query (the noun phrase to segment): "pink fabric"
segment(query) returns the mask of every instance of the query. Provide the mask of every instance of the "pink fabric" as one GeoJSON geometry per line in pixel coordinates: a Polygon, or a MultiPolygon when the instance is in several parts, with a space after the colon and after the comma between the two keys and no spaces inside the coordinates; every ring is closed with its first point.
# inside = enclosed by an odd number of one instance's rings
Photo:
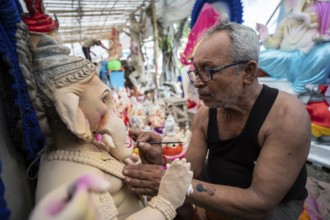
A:
{"type": "Polygon", "coordinates": [[[324,2],[316,1],[315,5],[314,5],[316,13],[317,13],[319,26],[320,32],[320,34],[325,35],[327,30],[330,31],[330,2],[324,2]]]}
{"type": "Polygon", "coordinates": [[[308,177],[307,181],[306,186],[308,192],[308,196],[305,201],[305,208],[309,216],[310,220],[323,220],[330,219],[330,202],[329,198],[330,194],[330,184],[326,182],[319,180],[317,180],[311,177],[308,177]]]}
{"type": "Polygon", "coordinates": [[[189,35],[187,44],[185,49],[183,53],[180,54],[180,60],[182,64],[187,65],[192,63],[192,58],[194,49],[198,41],[204,32],[213,26],[219,23],[220,23],[220,19],[221,17],[219,13],[215,10],[213,6],[207,3],[205,3],[198,17],[198,18],[189,35]]]}

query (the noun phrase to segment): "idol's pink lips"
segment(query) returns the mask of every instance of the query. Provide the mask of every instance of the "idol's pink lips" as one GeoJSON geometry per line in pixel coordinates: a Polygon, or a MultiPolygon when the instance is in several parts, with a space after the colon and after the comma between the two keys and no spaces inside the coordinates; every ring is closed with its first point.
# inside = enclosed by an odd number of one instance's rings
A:
{"type": "Polygon", "coordinates": [[[129,148],[133,146],[133,142],[132,138],[128,137],[130,138],[127,138],[126,143],[126,148],[129,148]]]}
{"type": "Polygon", "coordinates": [[[97,134],[103,135],[106,134],[110,136],[111,136],[110,132],[105,129],[101,128],[103,129],[98,129],[94,132],[97,136],[97,134]]]}

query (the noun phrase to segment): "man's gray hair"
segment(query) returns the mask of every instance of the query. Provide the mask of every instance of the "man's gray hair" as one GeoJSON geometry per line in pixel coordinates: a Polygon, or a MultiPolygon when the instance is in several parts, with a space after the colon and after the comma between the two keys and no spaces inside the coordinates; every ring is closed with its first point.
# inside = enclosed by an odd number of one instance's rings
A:
{"type": "Polygon", "coordinates": [[[231,22],[226,23],[222,23],[215,26],[208,31],[207,32],[205,37],[209,37],[216,33],[220,31],[226,31],[231,39],[233,47],[233,51],[232,58],[233,62],[238,61],[243,61],[254,60],[258,63],[260,49],[259,38],[256,33],[253,29],[243,25],[237,23],[231,22]]]}

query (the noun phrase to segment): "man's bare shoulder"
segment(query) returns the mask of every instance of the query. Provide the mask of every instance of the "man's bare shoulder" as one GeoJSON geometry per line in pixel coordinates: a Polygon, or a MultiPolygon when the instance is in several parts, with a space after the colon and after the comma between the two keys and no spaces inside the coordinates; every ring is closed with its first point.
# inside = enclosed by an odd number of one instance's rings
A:
{"type": "Polygon", "coordinates": [[[282,91],[280,91],[274,105],[274,108],[278,111],[276,111],[279,117],[286,117],[290,116],[294,118],[291,119],[297,118],[298,119],[303,116],[309,118],[308,115],[308,111],[307,113],[306,107],[298,97],[282,91]]]}
{"type": "Polygon", "coordinates": [[[270,112],[266,119],[264,126],[263,126],[266,136],[271,135],[280,136],[283,140],[288,136],[284,134],[289,134],[299,136],[309,136],[310,132],[310,118],[305,106],[298,98],[292,95],[285,92],[280,91],[270,112]]]}

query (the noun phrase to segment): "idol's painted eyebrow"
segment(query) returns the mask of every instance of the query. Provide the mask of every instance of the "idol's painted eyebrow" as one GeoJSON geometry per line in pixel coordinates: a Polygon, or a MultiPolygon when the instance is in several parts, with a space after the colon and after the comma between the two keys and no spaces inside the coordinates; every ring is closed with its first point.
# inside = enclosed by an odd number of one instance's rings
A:
{"type": "Polygon", "coordinates": [[[103,93],[103,95],[108,95],[110,92],[109,88],[108,90],[107,88],[103,93]]]}

